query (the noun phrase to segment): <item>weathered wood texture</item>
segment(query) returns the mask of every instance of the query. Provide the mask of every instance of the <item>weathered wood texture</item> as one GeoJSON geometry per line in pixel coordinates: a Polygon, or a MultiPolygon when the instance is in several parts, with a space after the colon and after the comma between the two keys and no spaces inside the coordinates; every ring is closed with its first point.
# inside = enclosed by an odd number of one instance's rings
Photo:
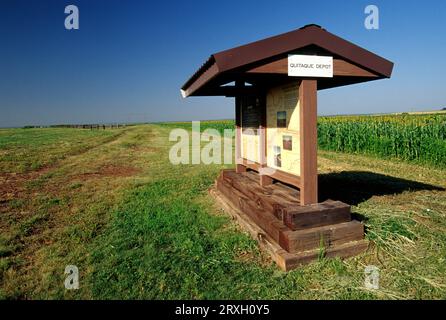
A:
{"type": "Polygon", "coordinates": [[[315,227],[351,221],[350,206],[340,201],[335,201],[329,200],[322,203],[313,204],[305,206],[283,208],[283,221],[290,229],[295,230],[311,227],[315,227]]]}
{"type": "Polygon", "coordinates": [[[282,238],[280,239],[279,244],[285,249],[290,252],[304,251],[314,249],[321,246],[326,247],[331,247],[339,244],[343,244],[352,241],[363,240],[364,228],[362,224],[356,221],[350,221],[343,223],[313,228],[294,231],[286,231],[281,233],[282,238]]]}
{"type": "MultiPolygon", "coordinates": [[[[366,77],[375,78],[379,77],[378,75],[365,69],[348,62],[342,59],[334,58],[333,61],[333,76],[343,76],[366,77]]],[[[288,75],[288,57],[286,57],[281,59],[253,68],[247,71],[249,73],[258,73],[275,74],[279,74],[288,75]]]]}
{"type": "Polygon", "coordinates": [[[276,184],[261,186],[259,182],[259,175],[251,171],[237,173],[233,170],[223,170],[216,182],[216,190],[226,209],[230,208],[235,214],[243,217],[243,221],[257,228],[256,238],[262,237],[268,240],[274,248],[275,261],[280,265],[282,269],[287,270],[300,264],[309,262],[319,256],[319,251],[323,248],[328,256],[336,256],[345,257],[360,253],[366,246],[364,239],[364,227],[362,223],[351,220],[350,207],[342,202],[329,200],[323,203],[306,206],[300,206],[298,195],[299,191],[284,185],[276,184]]]}
{"type": "MultiPolygon", "coordinates": [[[[268,168],[267,166],[263,166],[258,163],[253,162],[242,158],[240,158],[235,162],[238,164],[245,167],[245,171],[241,168],[237,168],[238,172],[245,172],[247,168],[253,170],[266,178],[270,178],[264,181],[269,182],[261,185],[267,185],[272,183],[276,180],[289,185],[299,188],[301,187],[301,181],[300,177],[277,169],[268,168]]],[[[296,195],[299,196],[299,193],[296,195]]]]}
{"type": "Polygon", "coordinates": [[[299,90],[300,108],[299,107],[300,117],[300,174],[300,191],[301,189],[300,198],[301,205],[313,204],[318,202],[317,195],[318,195],[317,160],[317,80],[302,80],[299,90]]]}
{"type": "Polygon", "coordinates": [[[235,149],[236,169],[237,173],[243,172],[246,171],[244,167],[240,165],[239,161],[241,157],[241,118],[240,97],[236,97],[235,100],[235,127],[236,131],[235,136],[235,149]]]}

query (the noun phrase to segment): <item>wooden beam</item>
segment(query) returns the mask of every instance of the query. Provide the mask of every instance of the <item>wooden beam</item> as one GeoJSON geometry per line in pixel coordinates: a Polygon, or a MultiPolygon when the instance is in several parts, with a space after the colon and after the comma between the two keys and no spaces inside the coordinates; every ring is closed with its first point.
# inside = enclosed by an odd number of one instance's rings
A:
{"type": "Polygon", "coordinates": [[[236,173],[242,173],[247,171],[247,167],[242,164],[238,164],[237,162],[236,167],[236,173]]]}
{"type": "Polygon", "coordinates": [[[240,158],[237,162],[237,168],[241,171],[236,171],[237,173],[242,172],[246,172],[246,169],[254,170],[254,171],[258,172],[261,178],[261,185],[264,186],[271,184],[275,181],[274,180],[299,188],[301,188],[301,181],[300,177],[280,170],[271,168],[266,166],[262,166],[258,163],[246,160],[247,159],[240,158]],[[262,168],[265,169],[269,169],[269,173],[261,175],[262,168]],[[262,183],[262,177],[263,177],[264,181],[262,183]]]}
{"type": "Polygon", "coordinates": [[[216,64],[214,63],[209,68],[185,90],[183,91],[184,97],[187,97],[193,94],[194,92],[205,84],[218,74],[218,68],[216,64]]]}
{"type": "Polygon", "coordinates": [[[317,173],[317,80],[302,80],[299,89],[300,135],[300,205],[306,205],[316,203],[318,202],[317,173]]]}
{"type": "Polygon", "coordinates": [[[291,185],[296,187],[301,188],[301,180],[299,176],[282,171],[278,169],[275,169],[274,172],[269,175],[269,176],[275,180],[291,185]]]}
{"type": "Polygon", "coordinates": [[[377,78],[379,76],[367,70],[350,63],[342,59],[333,59],[333,72],[334,76],[345,76],[366,77],[373,77],[377,78]]]}
{"type": "Polygon", "coordinates": [[[266,166],[267,161],[266,160],[267,145],[266,136],[267,120],[266,99],[265,95],[261,95],[263,96],[259,97],[260,101],[260,115],[259,136],[259,151],[260,155],[259,158],[259,162],[262,166],[266,166]]]}
{"type": "Polygon", "coordinates": [[[356,221],[351,221],[349,206],[336,201],[329,201],[311,206],[301,207],[296,199],[295,190],[278,184],[266,187],[258,186],[258,177],[253,173],[236,174],[233,170],[222,170],[220,175],[216,181],[215,188],[210,190],[211,194],[217,197],[224,209],[230,208],[229,212],[237,219],[244,217],[250,224],[243,224],[250,232],[254,229],[253,237],[262,243],[266,240],[283,254],[282,258],[278,259],[278,263],[287,271],[291,266],[320,257],[322,244],[325,248],[326,256],[348,256],[353,255],[367,248],[367,242],[363,240],[364,236],[363,224],[356,221]],[[343,214],[339,214],[340,205],[344,208],[343,214]],[[283,222],[286,217],[288,224],[283,222]]]}
{"type": "Polygon", "coordinates": [[[260,180],[260,184],[262,187],[267,186],[273,184],[273,178],[269,177],[271,176],[259,174],[260,180]]]}
{"type": "MultiPolygon", "coordinates": [[[[379,77],[379,76],[367,70],[357,66],[342,59],[335,58],[333,61],[333,76],[344,76],[367,77],[379,77]]],[[[282,58],[282,59],[274,61],[270,63],[253,68],[247,71],[247,73],[255,73],[278,74],[288,74],[288,58],[282,58]]]]}
{"type": "MultiPolygon", "coordinates": [[[[257,162],[250,161],[244,158],[240,158],[237,160],[237,164],[243,167],[245,167],[245,169],[250,169],[255,171],[258,172],[260,171],[261,165],[257,162]]],[[[247,170],[243,170],[240,172],[244,172],[247,170]]]]}
{"type": "Polygon", "coordinates": [[[236,168],[236,172],[238,173],[246,171],[246,169],[242,166],[239,163],[241,156],[241,102],[242,98],[240,97],[236,97],[235,100],[235,127],[236,131],[235,136],[236,134],[235,143],[235,152],[236,168]]]}
{"type": "MultiPolygon", "coordinates": [[[[265,94],[260,97],[260,115],[259,138],[259,162],[261,167],[263,168],[267,166],[267,157],[266,159],[267,151],[267,139],[266,135],[267,123],[266,97],[265,94]]],[[[273,179],[267,175],[262,174],[261,169],[259,173],[260,181],[260,185],[263,186],[269,185],[273,183],[273,179]]]]}

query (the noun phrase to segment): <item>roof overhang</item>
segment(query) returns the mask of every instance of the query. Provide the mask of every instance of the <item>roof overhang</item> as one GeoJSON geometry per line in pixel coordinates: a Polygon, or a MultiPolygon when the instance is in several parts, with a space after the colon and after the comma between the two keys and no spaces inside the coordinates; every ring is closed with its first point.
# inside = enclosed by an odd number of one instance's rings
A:
{"type": "Polygon", "coordinates": [[[266,87],[296,79],[288,76],[287,71],[287,58],[289,54],[324,55],[333,57],[334,78],[318,78],[318,90],[386,78],[390,78],[393,67],[393,63],[371,52],[328,32],[317,25],[310,25],[293,31],[227,50],[211,55],[205,62],[189,79],[181,88],[182,97],[195,96],[235,96],[254,91],[266,87]],[[225,86],[231,82],[243,83],[248,82],[254,86],[225,86]]]}

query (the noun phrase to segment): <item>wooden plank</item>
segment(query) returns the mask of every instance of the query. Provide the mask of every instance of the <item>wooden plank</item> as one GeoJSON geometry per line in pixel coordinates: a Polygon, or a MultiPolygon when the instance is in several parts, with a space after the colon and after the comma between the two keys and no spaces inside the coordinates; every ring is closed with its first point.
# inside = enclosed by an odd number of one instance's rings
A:
{"type": "Polygon", "coordinates": [[[247,71],[247,73],[256,73],[277,74],[288,74],[288,57],[287,57],[259,66],[255,67],[247,71]]]}
{"type": "MultiPolygon", "coordinates": [[[[276,242],[254,223],[252,219],[243,212],[234,207],[228,199],[215,189],[210,189],[210,194],[214,197],[227,213],[231,215],[235,220],[252,238],[256,240],[259,245],[260,249],[269,254],[274,262],[284,271],[289,271],[318,259],[320,255],[319,249],[297,253],[291,253],[287,252],[282,248],[276,242]]],[[[366,250],[369,244],[365,239],[327,248],[325,251],[325,257],[335,257],[347,258],[358,254],[366,250]]]]}
{"type": "MultiPolygon", "coordinates": [[[[270,218],[274,218],[279,224],[275,225],[281,229],[291,230],[286,227],[278,217],[281,217],[282,209],[283,207],[273,200],[263,196],[257,192],[241,192],[245,187],[240,182],[231,184],[226,181],[222,181],[221,183],[216,185],[219,190],[230,198],[239,209],[243,209],[243,206],[248,206],[254,215],[258,215],[260,220],[269,225],[270,224],[270,218]]],[[[275,233],[277,231],[271,231],[275,233]]]]}
{"type": "MultiPolygon", "coordinates": [[[[325,250],[325,254],[324,257],[331,258],[338,257],[342,259],[354,256],[359,254],[367,250],[370,244],[367,240],[359,240],[331,247],[325,250]]],[[[295,254],[291,253],[282,253],[282,257],[281,261],[284,265],[282,269],[286,271],[292,270],[298,267],[312,262],[318,259],[321,254],[320,250],[312,250],[295,254]]]]}
{"type": "MultiPolygon", "coordinates": [[[[269,168],[265,165],[263,166],[259,163],[250,161],[241,157],[236,163],[244,166],[259,173],[261,175],[267,176],[273,179],[284,183],[290,185],[300,188],[301,184],[301,180],[299,176],[294,175],[277,169],[271,170],[274,173],[264,174],[260,173],[262,168],[269,168]]],[[[243,170],[239,172],[244,172],[243,170]]]]}
{"type": "Polygon", "coordinates": [[[295,206],[300,205],[299,199],[300,195],[298,190],[282,184],[280,183],[276,183],[272,186],[273,190],[273,194],[281,198],[286,200],[291,203],[291,206],[295,206]]]}
{"type": "Polygon", "coordinates": [[[246,169],[240,165],[239,159],[241,158],[241,104],[241,98],[236,96],[235,101],[235,127],[236,131],[235,136],[235,151],[236,167],[236,171],[238,172],[242,172],[246,171],[246,169]]]}
{"type": "Polygon", "coordinates": [[[241,173],[246,172],[247,168],[247,167],[242,164],[236,164],[236,171],[237,173],[241,173]]]}
{"type": "Polygon", "coordinates": [[[245,178],[246,178],[253,182],[253,183],[257,183],[259,179],[258,176],[260,175],[256,172],[251,170],[252,171],[249,171],[243,175],[244,177],[245,178]]]}
{"type": "Polygon", "coordinates": [[[184,92],[185,97],[189,96],[205,84],[207,83],[218,74],[218,67],[214,62],[207,70],[203,72],[203,74],[192,83],[184,92]]]}
{"type": "MultiPolygon", "coordinates": [[[[249,171],[244,173],[242,178],[245,183],[250,183],[244,187],[251,189],[250,196],[255,197],[258,195],[265,198],[267,202],[269,199],[274,200],[277,204],[281,204],[283,207],[288,205],[292,206],[294,202],[293,202],[290,196],[284,196],[280,194],[278,188],[276,184],[269,184],[263,187],[259,182],[259,176],[261,176],[257,172],[253,171],[249,171]]],[[[239,179],[236,176],[235,179],[239,179]]]]}
{"type": "Polygon", "coordinates": [[[258,175],[252,172],[243,173],[242,175],[236,174],[232,171],[225,171],[223,174],[224,179],[230,183],[233,188],[244,194],[249,198],[256,202],[258,206],[262,207],[281,221],[283,217],[282,210],[287,206],[292,206],[293,202],[280,196],[281,195],[274,194],[276,187],[275,185],[264,187],[260,186],[258,182],[258,175]]]}
{"type": "Polygon", "coordinates": [[[266,174],[261,174],[261,169],[265,168],[269,168],[270,167],[263,166],[263,167],[258,163],[250,163],[245,159],[240,159],[240,163],[259,173],[259,175],[264,175],[268,176],[274,180],[276,180],[289,185],[299,188],[301,184],[301,180],[299,176],[294,175],[277,169],[271,170],[269,170],[274,172],[266,174]]]}
{"type": "Polygon", "coordinates": [[[300,111],[300,170],[301,174],[300,179],[300,204],[305,205],[317,203],[317,197],[318,193],[317,184],[318,183],[317,178],[317,80],[302,80],[299,89],[300,111]]]}
{"type": "Polygon", "coordinates": [[[363,240],[354,241],[340,245],[334,246],[326,250],[325,257],[331,258],[333,257],[346,258],[351,257],[357,255],[366,250],[367,250],[370,244],[369,241],[363,239],[363,240]]]}
{"type": "MultiPolygon", "coordinates": [[[[254,223],[252,219],[244,213],[236,208],[228,201],[226,197],[216,190],[212,189],[211,188],[210,193],[222,206],[226,212],[230,214],[244,230],[248,232],[253,239],[257,240],[260,248],[267,252],[275,263],[284,271],[288,271],[300,265],[300,262],[297,256],[289,254],[282,248],[276,242],[254,223]]],[[[307,263],[311,261],[306,260],[307,263]]]]}
{"type": "Polygon", "coordinates": [[[218,179],[216,184],[217,190],[221,192],[229,201],[241,211],[248,215],[262,230],[278,243],[282,233],[289,229],[263,207],[256,202],[250,199],[234,188],[222,179],[218,179]]]}
{"type": "MultiPolygon", "coordinates": [[[[378,78],[379,76],[369,71],[344,60],[345,59],[333,58],[333,76],[344,76],[365,77],[378,78]]],[[[251,69],[246,72],[251,73],[276,74],[288,75],[288,57],[286,57],[251,69]]]]}
{"type": "Polygon", "coordinates": [[[268,175],[274,179],[293,186],[300,188],[301,186],[301,179],[300,177],[283,171],[276,169],[275,168],[275,172],[268,175]]]}
{"type": "Polygon", "coordinates": [[[375,74],[367,70],[357,66],[342,59],[333,59],[333,72],[334,76],[344,76],[365,77],[378,78],[378,75],[375,74]]]}
{"type": "Polygon", "coordinates": [[[259,163],[248,160],[244,158],[239,158],[238,162],[237,163],[242,165],[250,169],[254,170],[258,172],[261,166],[259,163]]]}
{"type": "MultiPolygon", "coordinates": [[[[260,115],[261,115],[259,131],[259,143],[260,163],[260,167],[263,168],[267,166],[267,136],[266,138],[267,123],[266,96],[262,96],[260,107],[261,111],[260,115]]],[[[273,179],[267,175],[262,174],[262,170],[259,170],[260,185],[263,186],[271,185],[273,183],[273,179]]]]}
{"type": "Polygon", "coordinates": [[[217,190],[223,194],[234,207],[248,215],[258,226],[284,249],[291,252],[304,251],[319,248],[322,242],[324,246],[328,247],[350,241],[363,240],[364,229],[362,224],[351,220],[350,213],[350,206],[338,201],[329,200],[321,204],[301,206],[273,193],[278,189],[286,195],[286,187],[274,186],[261,187],[258,182],[258,175],[252,172],[238,174],[231,170],[223,170],[217,180],[216,185],[217,190]],[[334,213],[336,217],[332,218],[328,212],[334,213]]]}
{"type": "Polygon", "coordinates": [[[263,186],[267,186],[272,184],[273,182],[273,178],[269,177],[271,176],[265,175],[259,175],[260,179],[260,185],[263,186]]]}
{"type": "Polygon", "coordinates": [[[338,201],[327,200],[326,202],[304,206],[294,206],[283,208],[283,222],[292,230],[296,230],[316,227],[339,223],[351,221],[351,210],[350,206],[342,202],[338,201]]]}
{"type": "Polygon", "coordinates": [[[300,230],[294,231],[285,231],[281,233],[282,237],[279,242],[280,246],[289,252],[294,252],[305,251],[319,248],[323,246],[327,248],[337,245],[343,244],[348,242],[362,240],[364,233],[364,227],[362,223],[353,220],[353,221],[326,226],[300,230]]]}
{"type": "Polygon", "coordinates": [[[260,160],[259,162],[262,167],[266,166],[267,162],[266,160],[267,150],[267,143],[266,136],[267,120],[266,99],[267,98],[263,95],[260,99],[260,119],[259,134],[260,132],[259,138],[260,160]]]}

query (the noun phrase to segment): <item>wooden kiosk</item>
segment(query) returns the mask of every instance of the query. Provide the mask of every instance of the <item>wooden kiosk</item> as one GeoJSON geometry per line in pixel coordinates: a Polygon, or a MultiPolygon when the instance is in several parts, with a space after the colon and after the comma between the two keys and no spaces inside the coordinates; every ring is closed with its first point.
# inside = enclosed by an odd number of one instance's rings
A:
{"type": "Polygon", "coordinates": [[[317,91],[330,88],[386,78],[390,78],[393,67],[393,63],[330,33],[316,25],[309,25],[302,28],[283,34],[217,53],[212,55],[184,85],[181,90],[183,97],[196,96],[220,96],[235,97],[236,139],[236,170],[223,170],[217,181],[213,193],[222,204],[269,252],[283,270],[288,270],[317,258],[322,252],[327,256],[349,257],[363,251],[368,245],[364,238],[364,226],[351,218],[350,206],[339,201],[329,200],[318,204],[317,149],[317,91]]]}

